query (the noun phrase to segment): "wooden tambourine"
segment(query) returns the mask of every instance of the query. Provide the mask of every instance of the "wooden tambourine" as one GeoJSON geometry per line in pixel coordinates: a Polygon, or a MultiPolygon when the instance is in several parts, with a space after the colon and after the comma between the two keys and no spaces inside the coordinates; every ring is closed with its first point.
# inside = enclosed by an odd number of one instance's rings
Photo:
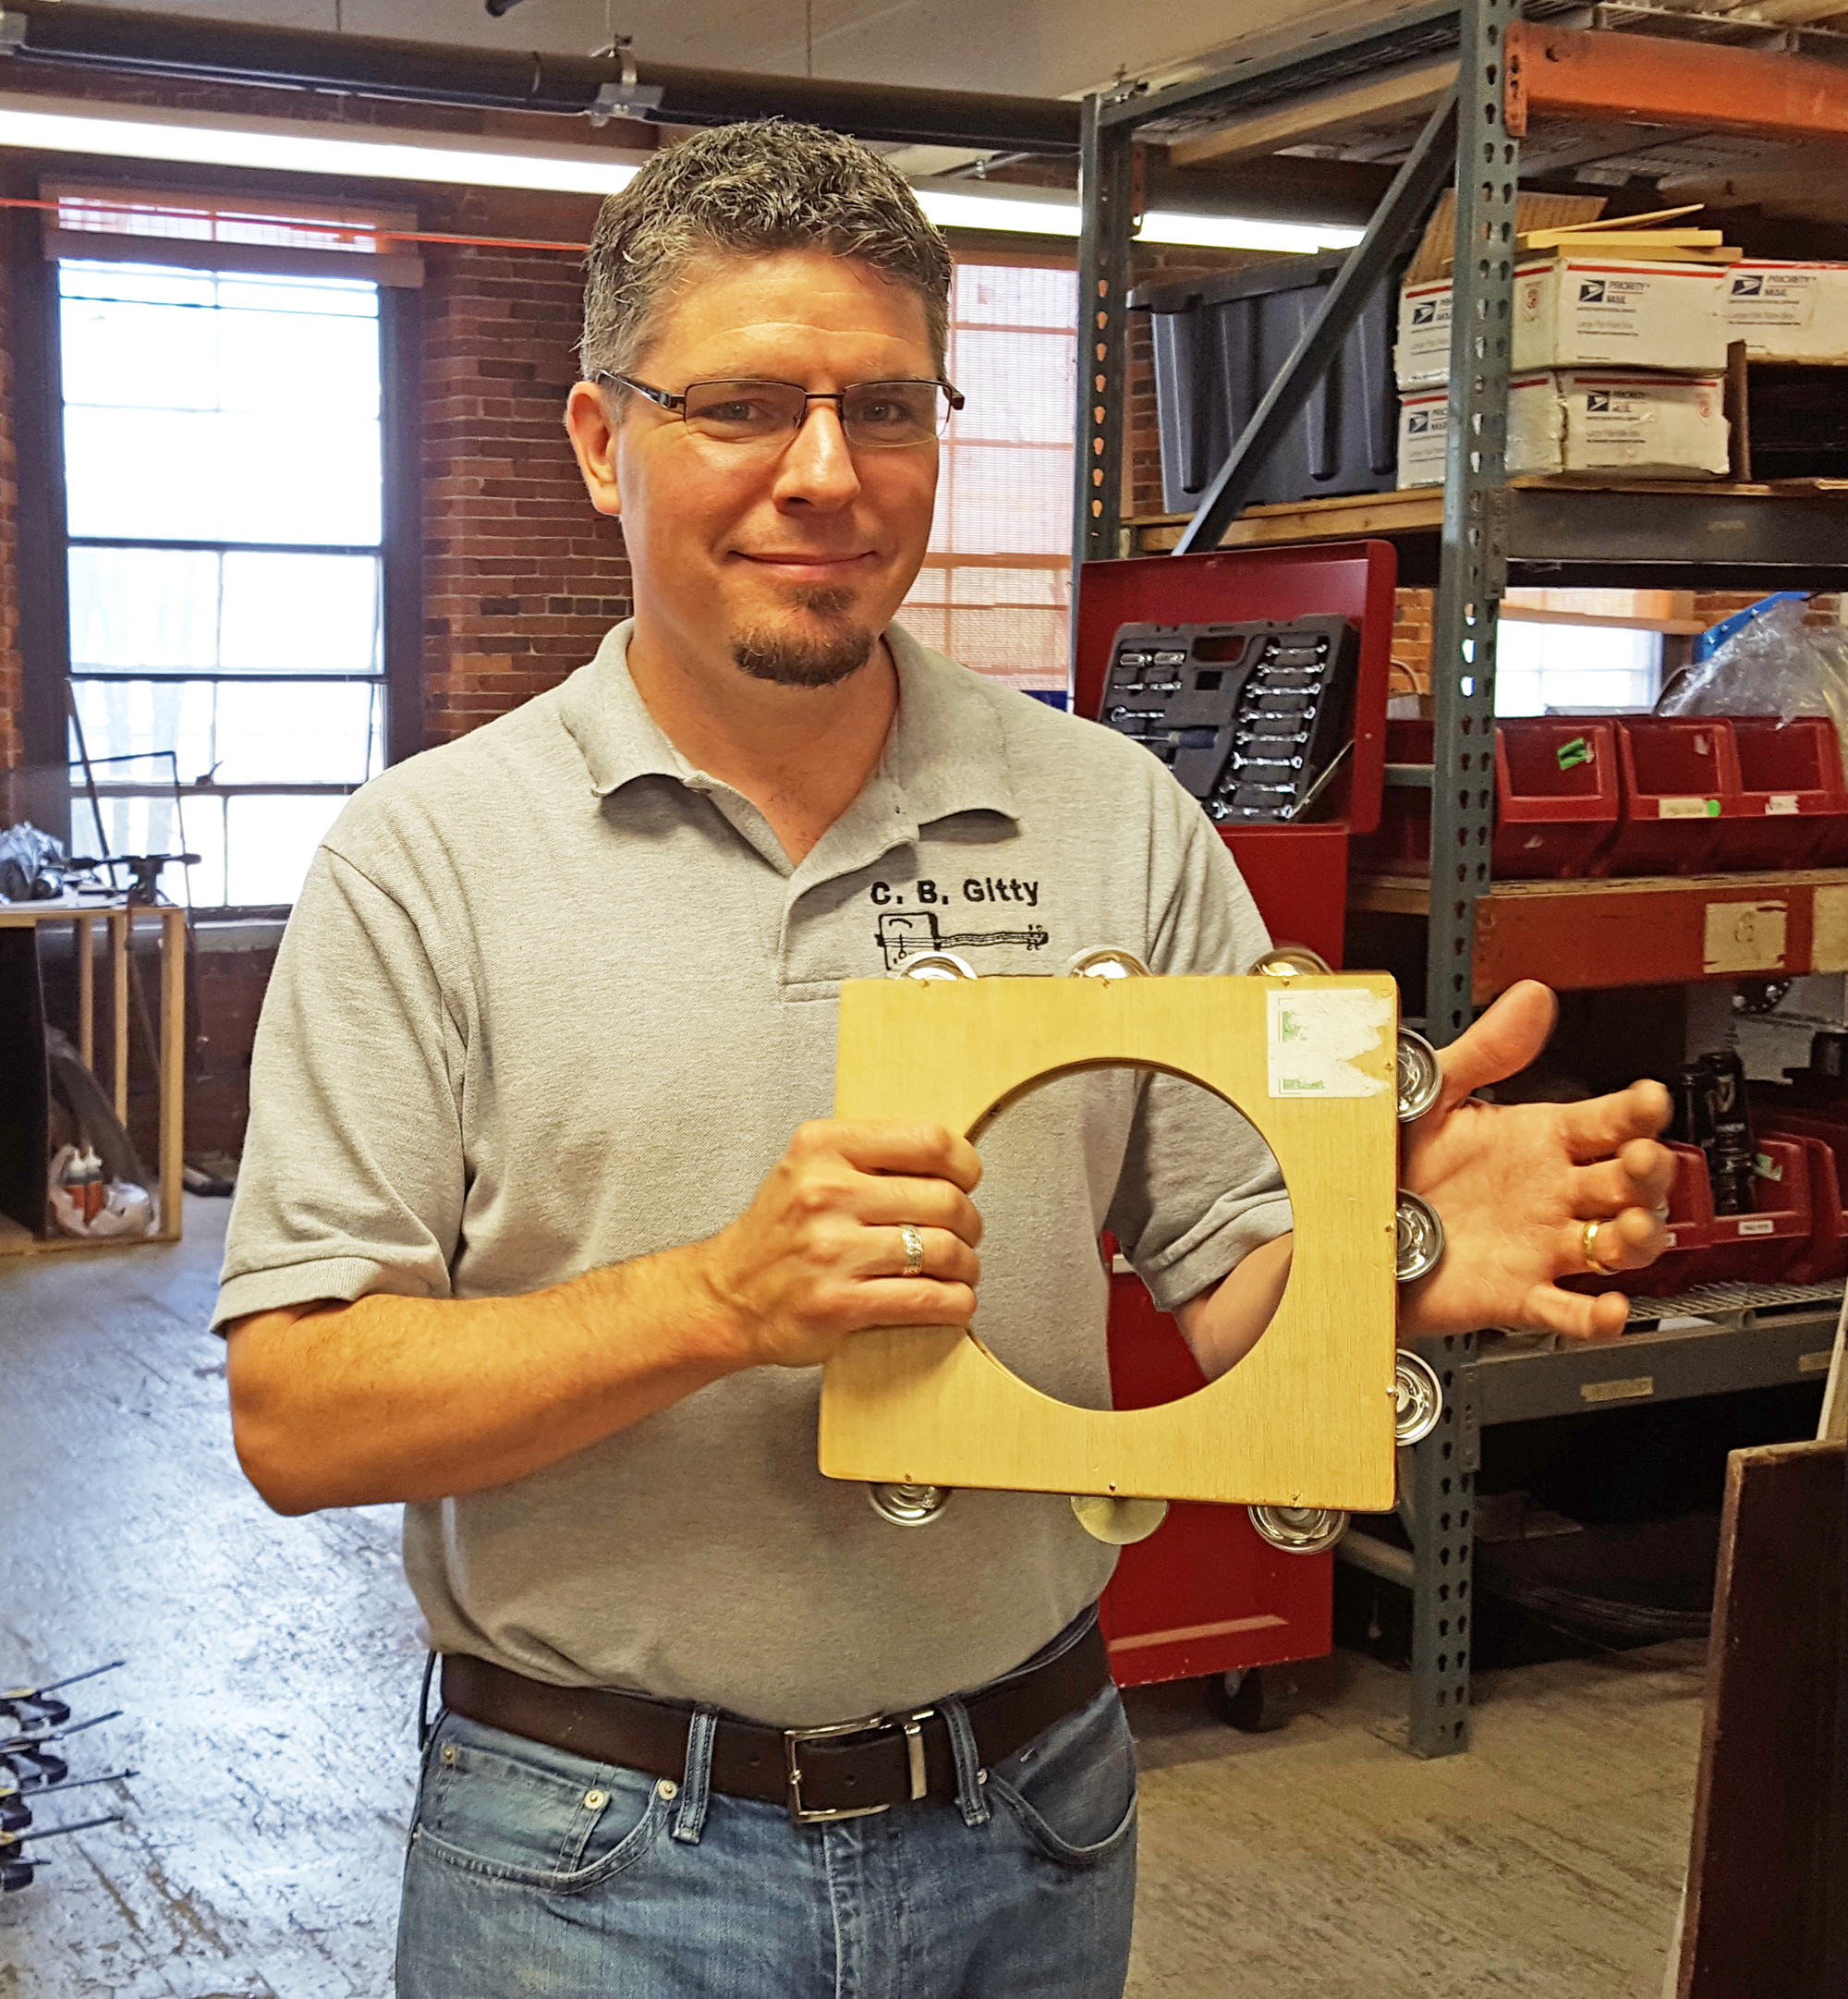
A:
{"type": "Polygon", "coordinates": [[[819,1468],[828,1477],[904,1488],[987,1488],[1125,1499],[1189,1500],[1356,1511],[1390,1510],[1395,1493],[1396,985],[1383,974],[1312,977],[893,979],[847,982],[842,987],[835,1115],[843,1118],[930,1120],[975,1139],[1010,1103],[1064,1072],[1118,1065],[1161,1070],[1203,1086],[1234,1104],[1273,1149],[1295,1208],[1292,1276],[1272,1322],[1256,1348],[1231,1371],[1182,1401],[1132,1411],[1079,1409],[1033,1389],[995,1359],[975,1328],[870,1329],[853,1337],[823,1369],[819,1468]]]}

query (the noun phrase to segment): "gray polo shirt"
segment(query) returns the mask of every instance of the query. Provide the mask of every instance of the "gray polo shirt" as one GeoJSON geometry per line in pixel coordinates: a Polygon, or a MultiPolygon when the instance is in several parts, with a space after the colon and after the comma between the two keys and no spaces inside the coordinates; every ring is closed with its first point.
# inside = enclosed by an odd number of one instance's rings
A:
{"type": "MultiPolygon", "coordinates": [[[[280,950],[254,1049],[250,1122],[214,1323],[285,1305],[384,1292],[436,1298],[518,1294],[716,1233],[739,1214],[800,1122],[831,1115],[839,981],[882,975],[923,945],[955,949],[985,975],[1048,975],[1083,946],[1127,945],[1162,973],[1243,971],[1267,943],[1250,897],[1203,813],[1146,750],[955,666],[893,628],[900,710],[881,765],[845,813],[796,868],[754,805],[686,761],[655,725],[627,676],[626,625],[565,685],[460,740],[391,769],[355,796],[316,857],[280,950]]],[[[405,1562],[433,1642],[556,1683],[625,1686],[793,1725],[922,1704],[1016,1665],[1100,1592],[1113,1561],[1057,1496],[961,1492],[929,1527],[903,1530],[875,1517],[860,1486],[824,1480],[815,1465],[819,1370],[737,1373],[514,1485],[406,1509],[405,1562]]],[[[1008,1111],[984,1137],[982,1335],[1026,1380],[1075,1404],[1107,1406],[1106,1286],[1096,1238],[1108,1226],[1164,1308],[1194,1296],[1291,1224],[1270,1151],[1227,1105],[1189,1085],[1120,1070],[1067,1077],[1008,1111]]]]}

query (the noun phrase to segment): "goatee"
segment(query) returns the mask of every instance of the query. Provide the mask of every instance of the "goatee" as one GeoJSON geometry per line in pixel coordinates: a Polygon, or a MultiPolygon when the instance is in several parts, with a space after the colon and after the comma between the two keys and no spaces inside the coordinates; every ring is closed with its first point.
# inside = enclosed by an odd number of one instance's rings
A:
{"type": "Polygon", "coordinates": [[[856,601],[852,591],[822,587],[791,592],[792,607],[825,621],[822,630],[760,628],[736,632],[731,644],[735,664],[748,676],[780,686],[817,689],[837,685],[866,665],[878,635],[846,617],[856,601]]]}

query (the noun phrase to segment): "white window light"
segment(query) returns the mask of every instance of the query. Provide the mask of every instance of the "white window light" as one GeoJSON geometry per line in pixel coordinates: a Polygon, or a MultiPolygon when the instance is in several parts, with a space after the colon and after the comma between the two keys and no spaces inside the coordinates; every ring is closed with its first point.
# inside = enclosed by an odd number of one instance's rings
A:
{"type": "MultiPolygon", "coordinates": [[[[463,146],[413,133],[363,140],[286,120],[254,118],[197,120],[181,114],[69,100],[0,98],[0,147],[232,167],[602,195],[626,188],[647,156],[586,146],[479,141],[463,146]]],[[[939,183],[917,188],[923,212],[939,226],[1076,238],[1080,217],[1077,203],[1061,191],[939,183]]],[[[1362,232],[1347,227],[1284,224],[1157,210],[1146,213],[1139,238],[1146,242],[1294,252],[1353,246],[1362,232]]]]}

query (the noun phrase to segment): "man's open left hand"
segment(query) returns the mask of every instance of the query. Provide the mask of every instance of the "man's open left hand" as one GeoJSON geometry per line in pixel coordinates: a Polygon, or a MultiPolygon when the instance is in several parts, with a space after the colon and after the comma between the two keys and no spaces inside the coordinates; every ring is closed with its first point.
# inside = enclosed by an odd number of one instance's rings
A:
{"type": "Polygon", "coordinates": [[[1598,1223],[1591,1251],[1608,1268],[1625,1270],[1645,1267],[1668,1246],[1660,1211],[1672,1177],[1672,1154],[1653,1140],[1671,1115],[1667,1092],[1658,1082],[1638,1081],[1623,1091],[1577,1103],[1493,1105],[1474,1099],[1472,1092],[1511,1077],[1542,1053],[1557,1011],[1551,991],[1532,980],[1514,986],[1441,1055],[1445,1079],[1439,1101],[1404,1135],[1400,1183],[1433,1204],[1444,1225],[1447,1249],[1436,1271],[1402,1292],[1401,1327],[1413,1335],[1497,1325],[1542,1327],[1573,1338],[1614,1337],[1627,1322],[1627,1299],[1620,1294],[1582,1295],[1560,1290],[1555,1279],[1587,1273],[1587,1224],[1598,1223]]]}

